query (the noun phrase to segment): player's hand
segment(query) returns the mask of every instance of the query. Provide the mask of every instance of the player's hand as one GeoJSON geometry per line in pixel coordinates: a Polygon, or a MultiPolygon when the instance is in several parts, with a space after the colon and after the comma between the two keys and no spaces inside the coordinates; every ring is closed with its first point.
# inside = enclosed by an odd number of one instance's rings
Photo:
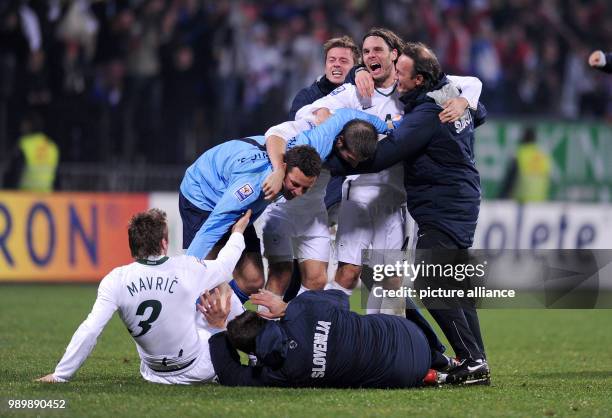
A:
{"type": "Polygon", "coordinates": [[[237,232],[243,234],[249,223],[252,212],[253,211],[249,208],[243,216],[233,225],[232,229],[232,233],[237,232]]]}
{"type": "Polygon", "coordinates": [[[197,308],[204,316],[209,325],[215,328],[221,329],[225,329],[227,318],[231,310],[231,299],[232,293],[227,291],[225,296],[219,289],[215,288],[210,293],[208,290],[200,296],[200,302],[197,306],[197,308]]]}
{"type": "Polygon", "coordinates": [[[61,383],[66,381],[56,378],[52,373],[34,380],[37,382],[50,383],[61,383]]]}
{"type": "Polygon", "coordinates": [[[454,122],[460,119],[469,105],[467,99],[460,97],[456,97],[446,101],[443,105],[443,111],[439,114],[439,118],[442,123],[454,122]]]}
{"type": "Polygon", "coordinates": [[[285,175],[285,169],[278,169],[274,170],[271,174],[267,176],[263,183],[262,189],[264,193],[264,198],[269,201],[273,200],[278,194],[281,191],[285,175]]]}
{"type": "Polygon", "coordinates": [[[267,319],[275,319],[280,318],[284,316],[287,305],[282,299],[281,297],[268,290],[260,289],[258,293],[255,293],[250,296],[250,301],[254,304],[264,306],[268,308],[269,312],[258,312],[258,315],[267,319]]]}
{"type": "Polygon", "coordinates": [[[319,125],[326,121],[330,116],[331,118],[331,112],[328,108],[322,107],[313,112],[315,116],[315,125],[319,125]]]}
{"type": "Polygon", "coordinates": [[[355,83],[359,94],[363,97],[371,97],[374,93],[374,81],[371,74],[367,70],[364,70],[356,72],[355,77],[355,83]]]}
{"type": "Polygon", "coordinates": [[[605,65],[604,63],[605,57],[604,53],[600,50],[596,50],[590,54],[589,59],[588,57],[588,62],[591,67],[601,67],[605,65]]]}

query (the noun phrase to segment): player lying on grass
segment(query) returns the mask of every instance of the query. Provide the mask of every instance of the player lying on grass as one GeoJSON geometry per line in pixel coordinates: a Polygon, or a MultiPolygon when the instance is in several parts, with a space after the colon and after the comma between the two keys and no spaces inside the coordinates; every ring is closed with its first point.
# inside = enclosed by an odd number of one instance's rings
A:
{"type": "MultiPolygon", "coordinates": [[[[279,191],[265,200],[266,189],[261,188],[265,178],[272,173],[272,167],[266,151],[264,136],[256,136],[225,142],[205,152],[187,169],[180,187],[179,207],[183,224],[183,248],[187,248],[187,254],[202,258],[214,257],[225,239],[225,235],[231,224],[247,209],[253,209],[253,222],[279,193],[288,200],[301,196],[313,185],[321,170],[321,161],[334,154],[352,164],[364,161],[374,154],[378,132],[384,132],[387,128],[384,122],[374,116],[357,111],[345,109],[316,127],[309,121],[300,122],[304,125],[288,143],[283,165],[284,170],[279,191]],[[356,155],[356,149],[366,150],[356,155]],[[307,128],[313,128],[305,132],[297,134],[307,128]]],[[[264,286],[264,278],[260,244],[254,229],[251,224],[245,232],[246,252],[239,262],[235,271],[235,279],[230,284],[243,303],[249,295],[264,286]]]]}
{"type": "Polygon", "coordinates": [[[215,329],[204,323],[197,312],[193,302],[203,291],[219,287],[226,304],[230,303],[230,297],[234,297],[227,315],[232,317],[243,311],[242,306],[227,284],[245,246],[243,234],[249,222],[251,211],[246,212],[233,226],[230,238],[215,260],[203,261],[191,256],[168,257],[168,232],[166,214],[157,208],[134,215],[129,224],[128,231],[130,249],[135,262],[115,269],[102,280],[99,286],[97,298],[91,312],[74,334],[63,356],[53,372],[37,380],[43,382],[65,382],[71,379],[94,348],[97,338],[116,310],[135,341],[141,361],[140,372],[144,379],[151,382],[170,384],[190,384],[210,381],[216,376],[210,360],[207,341],[215,329]]]}
{"type": "Polygon", "coordinates": [[[221,384],[231,386],[333,387],[403,388],[421,386],[430,366],[431,360],[430,347],[426,337],[417,324],[404,318],[384,314],[360,315],[350,311],[348,295],[336,290],[304,292],[288,304],[268,290],[251,296],[252,302],[266,306],[270,312],[267,317],[281,317],[280,321],[268,321],[249,310],[227,323],[227,331],[212,336],[209,341],[211,358],[221,384]],[[257,366],[242,366],[236,349],[257,356],[257,366]]]}

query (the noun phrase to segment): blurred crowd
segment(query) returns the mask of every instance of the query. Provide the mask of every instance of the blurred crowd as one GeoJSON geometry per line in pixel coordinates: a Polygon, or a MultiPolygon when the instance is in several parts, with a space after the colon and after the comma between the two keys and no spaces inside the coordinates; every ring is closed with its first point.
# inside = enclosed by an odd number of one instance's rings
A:
{"type": "Polygon", "coordinates": [[[384,26],[396,31],[403,39],[423,41],[434,48],[446,73],[477,75],[484,83],[482,99],[493,116],[538,116],[569,119],[611,117],[612,78],[587,67],[587,55],[592,49],[612,50],[612,4],[607,0],[509,0],[454,0],[438,1],[414,0],[257,0],[36,0],[24,1],[4,0],[0,2],[0,152],[5,153],[18,141],[21,117],[33,111],[43,116],[46,133],[58,143],[62,161],[99,162],[142,162],[186,164],[210,146],[230,138],[263,133],[269,125],[285,120],[291,99],[299,89],[312,83],[323,71],[322,43],[330,37],[348,34],[360,45],[363,34],[372,26],[384,26]]]}

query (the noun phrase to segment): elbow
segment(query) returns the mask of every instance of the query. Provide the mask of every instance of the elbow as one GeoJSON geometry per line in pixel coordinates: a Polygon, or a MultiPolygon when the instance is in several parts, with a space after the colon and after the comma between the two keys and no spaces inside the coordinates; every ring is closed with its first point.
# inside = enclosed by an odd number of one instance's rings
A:
{"type": "Polygon", "coordinates": [[[473,76],[469,76],[467,77],[466,77],[472,86],[477,89],[480,90],[482,89],[482,81],[477,77],[473,76]]]}

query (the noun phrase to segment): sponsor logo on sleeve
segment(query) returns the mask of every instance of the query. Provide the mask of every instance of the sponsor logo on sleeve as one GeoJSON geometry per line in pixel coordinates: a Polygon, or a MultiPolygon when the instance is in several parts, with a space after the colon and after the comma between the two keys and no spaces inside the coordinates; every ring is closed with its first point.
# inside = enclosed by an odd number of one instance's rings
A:
{"type": "Polygon", "coordinates": [[[247,183],[242,186],[234,193],[237,198],[240,202],[245,200],[254,193],[254,191],[252,187],[249,183],[247,183]]]}
{"type": "Polygon", "coordinates": [[[338,87],[329,94],[333,96],[338,94],[346,89],[344,85],[338,87]]]}

